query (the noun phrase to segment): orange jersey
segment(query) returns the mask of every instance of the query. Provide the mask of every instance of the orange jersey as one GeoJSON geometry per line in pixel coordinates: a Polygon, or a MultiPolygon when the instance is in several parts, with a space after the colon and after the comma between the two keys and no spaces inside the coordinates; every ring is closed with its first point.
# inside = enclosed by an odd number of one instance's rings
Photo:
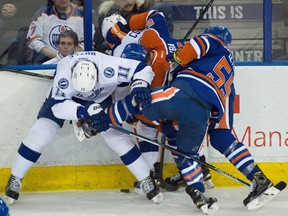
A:
{"type": "Polygon", "coordinates": [[[153,11],[146,12],[132,16],[129,22],[130,30],[144,30],[143,34],[140,40],[140,44],[148,50],[148,51],[153,53],[152,61],[151,66],[155,74],[154,80],[151,85],[151,89],[152,88],[165,85],[167,74],[170,70],[170,66],[169,62],[167,62],[166,58],[168,54],[172,53],[181,45],[179,41],[174,39],[170,37],[166,23],[165,18],[161,12],[151,10],[153,11]]]}

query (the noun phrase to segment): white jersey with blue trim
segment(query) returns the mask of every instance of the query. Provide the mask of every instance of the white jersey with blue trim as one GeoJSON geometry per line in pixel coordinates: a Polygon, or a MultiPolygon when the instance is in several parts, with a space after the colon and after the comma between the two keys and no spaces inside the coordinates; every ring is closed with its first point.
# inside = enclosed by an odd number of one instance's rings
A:
{"type": "Polygon", "coordinates": [[[142,36],[144,32],[144,30],[132,30],[134,31],[129,31],[123,38],[121,41],[121,44],[119,45],[114,49],[113,50],[113,56],[120,57],[123,52],[125,48],[128,44],[135,43],[139,44],[142,36]]]}
{"type": "Polygon", "coordinates": [[[125,59],[111,56],[95,51],[91,51],[89,52],[79,52],[69,55],[61,60],[58,64],[53,84],[52,97],[54,100],[55,104],[52,108],[54,114],[57,118],[71,120],[77,120],[76,111],[77,113],[77,107],[81,105],[72,100],[75,99],[80,99],[86,101],[92,101],[96,103],[100,103],[110,96],[119,84],[124,83],[129,83],[134,80],[140,79],[145,81],[150,84],[154,77],[154,73],[151,67],[139,61],[129,59],[125,59]],[[96,66],[98,70],[98,77],[94,88],[88,92],[78,92],[73,86],[71,77],[73,68],[77,62],[83,60],[92,61],[96,66]]]}
{"type": "MultiPolygon", "coordinates": [[[[55,9],[55,5],[42,8],[38,9],[35,14],[32,22],[30,25],[29,30],[27,35],[29,48],[33,49],[38,53],[45,46],[46,46],[57,52],[57,39],[61,32],[68,30],[72,30],[77,33],[79,40],[79,45],[83,48],[84,37],[83,18],[83,12],[76,8],[70,5],[71,11],[69,15],[61,14],[55,9]]],[[[94,35],[94,27],[92,27],[93,33],[94,35]]]]}

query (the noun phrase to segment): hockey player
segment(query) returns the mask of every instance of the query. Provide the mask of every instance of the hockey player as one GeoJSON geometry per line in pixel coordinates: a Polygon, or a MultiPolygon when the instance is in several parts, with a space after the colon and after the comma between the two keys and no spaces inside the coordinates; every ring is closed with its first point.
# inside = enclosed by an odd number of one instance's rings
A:
{"type": "MultiPolygon", "coordinates": [[[[113,15],[104,19],[102,27],[102,31],[103,35],[109,43],[112,48],[112,52],[114,56],[118,56],[136,59],[141,61],[149,59],[148,64],[150,64],[153,69],[155,76],[151,84],[151,88],[162,86],[166,83],[170,68],[170,63],[166,60],[166,56],[170,56],[178,48],[184,45],[177,40],[170,37],[167,27],[165,19],[162,13],[152,10],[131,17],[129,25],[132,30],[128,32],[125,28],[126,21],[119,15],[113,15]],[[134,45],[132,47],[133,43],[140,43],[145,49],[148,54],[142,53],[143,49],[134,45]],[[143,54],[147,56],[149,57],[143,57],[143,54]]],[[[138,144],[151,170],[154,170],[154,165],[159,159],[158,153],[159,149],[158,147],[143,140],[139,140],[138,144]]],[[[137,115],[136,117],[141,120],[137,125],[137,133],[145,136],[153,140],[157,140],[158,132],[154,124],[142,115],[137,115]]],[[[202,167],[205,172],[204,178],[205,182],[212,182],[208,185],[213,186],[209,169],[202,167]]],[[[169,143],[175,143],[175,137],[169,136],[167,138],[169,143]]],[[[173,189],[179,187],[173,184],[173,189]]],[[[203,155],[201,159],[206,158],[203,155]]],[[[166,186],[165,189],[170,189],[166,186]]]]}
{"type": "MultiPolygon", "coordinates": [[[[229,96],[225,100],[225,113],[218,123],[212,120],[219,113],[213,112],[208,130],[209,138],[212,147],[216,149],[228,159],[247,179],[251,181],[251,192],[243,202],[248,208],[253,208],[249,205],[255,205],[253,201],[260,196],[269,188],[273,185],[272,183],[265,175],[255,163],[253,158],[246,146],[242,143],[237,141],[232,132],[233,124],[233,113],[234,115],[233,107],[235,95],[236,95],[234,85],[231,79],[229,88],[225,89],[225,92],[231,92],[229,96]]],[[[189,62],[193,60],[193,55],[189,55],[188,53],[195,52],[193,49],[193,44],[197,43],[197,40],[191,40],[182,50],[178,50],[174,55],[174,59],[178,64],[190,66],[189,62]]],[[[232,40],[232,37],[230,33],[225,27],[217,26],[206,28],[205,33],[211,36],[216,36],[216,39],[220,39],[224,42],[225,46],[230,44],[232,40]]],[[[226,64],[221,67],[215,67],[215,69],[220,74],[213,79],[218,79],[217,83],[221,83],[221,71],[225,69],[229,72],[233,69],[226,64]]],[[[200,66],[195,63],[192,63],[192,69],[199,70],[200,66]]],[[[179,180],[179,174],[178,177],[170,177],[170,182],[177,181],[179,180]]]]}
{"type": "MultiPolygon", "coordinates": [[[[191,39],[189,43],[185,45],[183,49],[179,49],[175,53],[177,59],[177,54],[188,49],[189,53],[186,53],[187,58],[191,58],[186,63],[186,67],[182,68],[173,81],[170,88],[157,88],[152,91],[152,103],[150,106],[140,107],[141,112],[150,120],[177,120],[179,129],[176,140],[177,148],[180,152],[197,157],[201,145],[205,135],[210,114],[213,110],[217,110],[216,122],[221,119],[225,111],[225,100],[230,95],[234,74],[234,63],[231,51],[226,47],[226,43],[231,42],[231,34],[225,27],[221,33],[223,33],[222,38],[212,34],[205,33],[191,39]]],[[[202,170],[198,163],[192,160],[188,160],[182,156],[178,156],[176,160],[177,166],[181,171],[182,175],[187,178],[187,184],[186,191],[197,207],[205,213],[218,209],[215,198],[208,198],[204,195],[205,189],[202,180],[203,175],[202,170]]],[[[132,106],[125,104],[128,110],[132,115],[134,111],[129,110],[132,106]]],[[[118,109],[122,108],[118,104],[118,109]]]]}
{"type": "Polygon", "coordinates": [[[35,125],[31,128],[27,137],[21,144],[16,157],[13,162],[12,173],[6,188],[5,195],[12,201],[18,199],[21,186],[21,182],[25,174],[28,170],[39,158],[44,147],[51,143],[57,132],[63,124],[64,120],[81,120],[86,127],[87,136],[95,135],[96,130],[105,132],[101,133],[105,141],[120,157],[123,162],[141,183],[147,197],[157,203],[161,202],[163,196],[150,176],[150,170],[137,147],[131,141],[129,136],[108,129],[111,122],[107,123],[103,110],[112,103],[111,94],[119,84],[130,84],[132,81],[131,90],[131,94],[135,96],[137,103],[149,104],[151,100],[150,95],[149,85],[154,77],[154,73],[150,66],[138,61],[125,59],[121,59],[96,52],[78,52],[64,58],[58,64],[53,84],[52,98],[47,101],[45,109],[43,109],[45,116],[38,119],[35,125]]]}
{"type": "MultiPolygon", "coordinates": [[[[166,56],[174,52],[182,44],[177,40],[170,37],[167,27],[165,19],[162,13],[152,10],[152,11],[141,13],[142,14],[132,16],[130,20],[129,25],[132,30],[128,31],[125,27],[126,22],[118,15],[113,15],[104,19],[102,27],[102,33],[106,40],[111,45],[113,56],[136,59],[141,61],[145,61],[154,69],[155,76],[151,84],[151,88],[162,86],[166,83],[170,66],[169,62],[166,61],[166,56]],[[134,45],[139,42],[144,48],[134,45]],[[153,23],[153,25],[146,26],[146,23],[153,23]],[[140,53],[143,51],[144,58],[140,53]],[[147,59],[149,55],[149,62],[146,61],[147,59]]],[[[154,170],[154,164],[158,159],[158,147],[151,144],[145,141],[139,140],[139,146],[151,170],[154,170]]],[[[137,117],[142,120],[137,125],[137,132],[150,138],[150,139],[157,140],[157,136],[158,134],[155,125],[150,121],[139,115],[137,117]]]]}
{"type": "MultiPolygon", "coordinates": [[[[41,154],[44,147],[50,145],[55,136],[58,129],[62,128],[64,124],[64,120],[56,118],[53,114],[51,108],[51,86],[48,90],[48,95],[39,111],[37,116],[37,120],[31,128],[27,136],[20,145],[18,152],[14,157],[12,163],[11,175],[6,186],[5,194],[5,198],[9,204],[11,204],[18,199],[21,188],[22,183],[21,183],[28,170],[36,163],[41,154]],[[45,131],[45,135],[40,135],[45,131]],[[25,151],[22,151],[26,149],[26,153],[22,153],[25,151]],[[39,155],[35,158],[36,153],[39,155]],[[31,156],[34,155],[34,158],[31,156]]],[[[75,32],[71,30],[67,30],[66,32],[61,32],[56,42],[59,44],[59,55],[55,58],[50,60],[48,63],[52,63],[56,64],[65,56],[74,52],[76,48],[79,44],[78,36],[75,32]],[[62,45],[63,41],[66,45],[62,45]]]]}

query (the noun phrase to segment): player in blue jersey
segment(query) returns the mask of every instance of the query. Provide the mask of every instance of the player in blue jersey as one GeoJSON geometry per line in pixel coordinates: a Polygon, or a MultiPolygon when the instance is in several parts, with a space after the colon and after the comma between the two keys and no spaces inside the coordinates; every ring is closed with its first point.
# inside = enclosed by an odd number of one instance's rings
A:
{"type": "MultiPolygon", "coordinates": [[[[221,39],[216,36],[207,34],[203,34],[191,39],[193,46],[185,45],[182,50],[190,49],[189,56],[193,57],[180,71],[172,82],[171,87],[159,87],[152,90],[152,104],[145,107],[140,106],[141,113],[150,120],[177,120],[179,129],[176,140],[178,150],[188,155],[198,156],[199,150],[205,135],[212,110],[217,110],[216,120],[220,120],[225,111],[225,99],[230,95],[234,74],[234,65],[232,54],[221,39]],[[223,79],[221,84],[212,80],[213,77],[220,77],[223,79]],[[214,68],[223,68],[223,64],[225,70],[213,71],[214,68]]],[[[200,165],[192,160],[187,160],[181,156],[177,156],[176,160],[177,166],[181,171],[188,185],[186,191],[191,197],[197,207],[207,214],[212,209],[217,209],[216,198],[206,198],[204,195],[205,189],[202,180],[203,175],[200,165]]],[[[126,100],[126,105],[121,109],[119,102],[116,108],[121,113],[125,112],[126,106],[129,114],[134,114],[133,107],[127,103],[131,100],[126,100]]],[[[109,116],[112,120],[118,116],[109,116]]],[[[112,114],[117,112],[108,112],[112,114]]]]}
{"type": "MultiPolygon", "coordinates": [[[[196,37],[195,39],[191,39],[189,43],[181,50],[175,51],[174,59],[178,64],[187,66],[196,71],[200,71],[210,66],[216,65],[210,68],[217,73],[216,74],[210,73],[206,75],[210,76],[215,82],[215,83],[224,87],[221,91],[226,94],[230,92],[225,99],[224,104],[225,108],[224,115],[221,117],[219,122],[212,119],[218,115],[218,112],[214,110],[212,116],[208,130],[209,137],[211,145],[227,158],[247,179],[251,181],[251,192],[243,202],[246,207],[251,201],[263,194],[263,192],[273,185],[271,181],[269,180],[255,163],[253,158],[246,146],[242,143],[237,141],[232,132],[233,124],[233,106],[236,93],[233,82],[233,78],[227,82],[222,82],[226,75],[222,72],[232,73],[234,65],[226,64],[225,58],[218,59],[213,58],[218,64],[208,61],[204,66],[200,62],[196,60],[189,64],[194,57],[194,55],[187,55],[190,53],[194,54],[198,52],[202,55],[205,50],[200,40],[196,37]],[[198,44],[198,50],[193,48],[198,44]]],[[[223,41],[225,46],[231,43],[232,39],[231,35],[226,28],[219,26],[215,26],[206,29],[204,33],[210,37],[217,37],[216,40],[219,38],[223,41]]],[[[216,45],[210,44],[211,47],[216,45]]],[[[232,56],[228,56],[232,60],[232,56]]]]}
{"type": "MultiPolygon", "coordinates": [[[[227,28],[220,26],[215,26],[206,29],[204,33],[191,39],[184,47],[179,49],[174,53],[173,60],[181,66],[174,80],[170,88],[157,88],[152,91],[152,104],[145,107],[140,107],[141,113],[151,120],[165,119],[178,121],[179,130],[172,133],[177,133],[176,147],[179,151],[189,155],[198,156],[198,151],[206,132],[208,119],[210,122],[209,130],[211,145],[228,158],[251,182],[252,191],[244,201],[244,205],[249,205],[271,187],[272,183],[254,163],[253,159],[247,148],[241,143],[237,142],[231,131],[233,120],[233,112],[232,108],[235,95],[235,91],[233,83],[234,73],[234,62],[232,54],[228,47],[232,40],[232,36],[227,28]]],[[[215,198],[207,198],[203,195],[205,190],[201,180],[202,176],[201,169],[197,163],[178,155],[175,159],[176,163],[188,185],[185,190],[191,197],[196,206],[208,214],[211,209],[217,208],[215,198]]],[[[125,111],[127,115],[135,113],[132,105],[126,105],[131,100],[125,100],[126,104],[122,109],[118,102],[117,108],[121,113],[125,111]]]]}

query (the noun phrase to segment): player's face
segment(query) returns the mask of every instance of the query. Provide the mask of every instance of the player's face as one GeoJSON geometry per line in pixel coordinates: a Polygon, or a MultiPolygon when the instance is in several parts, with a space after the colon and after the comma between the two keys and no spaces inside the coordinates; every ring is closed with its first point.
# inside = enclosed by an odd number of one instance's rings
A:
{"type": "Polygon", "coordinates": [[[136,0],[115,0],[115,2],[120,9],[124,15],[129,14],[133,9],[136,3],[136,0]]]}
{"type": "Polygon", "coordinates": [[[70,37],[62,37],[60,40],[58,49],[62,56],[64,56],[64,57],[68,55],[69,54],[74,52],[76,47],[72,38],[70,37]]]}
{"type": "Polygon", "coordinates": [[[70,5],[71,1],[69,0],[53,0],[54,4],[57,9],[61,11],[64,10],[65,10],[70,7],[70,5]]]}

